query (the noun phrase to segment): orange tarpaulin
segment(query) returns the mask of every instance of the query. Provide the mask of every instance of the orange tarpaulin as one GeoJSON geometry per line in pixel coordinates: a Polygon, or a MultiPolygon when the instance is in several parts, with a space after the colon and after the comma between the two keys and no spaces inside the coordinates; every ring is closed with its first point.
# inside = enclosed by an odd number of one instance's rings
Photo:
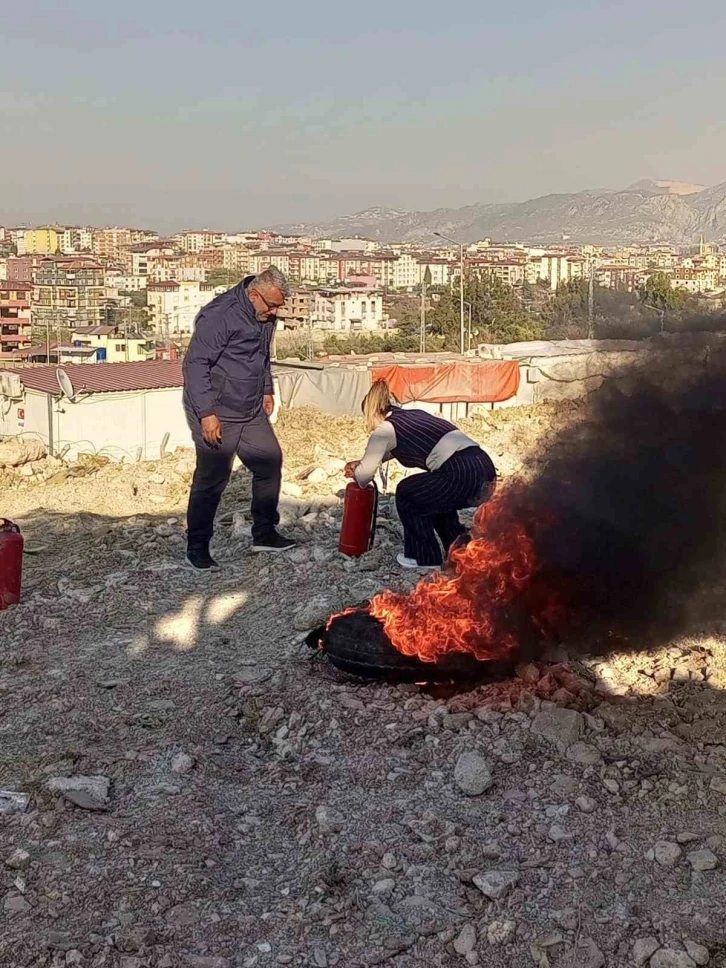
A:
{"type": "Polygon", "coordinates": [[[373,380],[384,379],[388,383],[392,393],[401,404],[416,401],[436,403],[474,402],[502,402],[515,396],[519,388],[520,376],[518,361],[488,361],[480,363],[467,363],[455,362],[436,365],[404,366],[397,365],[374,367],[372,374],[373,380]]]}

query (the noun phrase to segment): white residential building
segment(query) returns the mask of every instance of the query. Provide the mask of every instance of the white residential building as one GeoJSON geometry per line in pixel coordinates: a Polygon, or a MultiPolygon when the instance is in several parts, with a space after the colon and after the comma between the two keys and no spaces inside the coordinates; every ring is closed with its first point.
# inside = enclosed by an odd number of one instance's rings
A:
{"type": "Polygon", "coordinates": [[[684,290],[695,295],[713,291],[719,288],[719,278],[717,269],[682,267],[674,269],[671,278],[671,288],[684,290]]]}
{"type": "Polygon", "coordinates": [[[457,272],[458,266],[447,261],[438,259],[433,259],[429,261],[422,259],[419,262],[419,284],[423,283],[427,268],[428,268],[431,278],[430,284],[433,286],[447,287],[451,284],[453,277],[457,272]]]}
{"type": "Polygon", "coordinates": [[[242,232],[240,233],[226,234],[224,237],[224,243],[227,245],[249,245],[254,246],[258,240],[259,234],[255,232],[249,233],[242,232]]]}
{"type": "Polygon", "coordinates": [[[278,268],[285,276],[291,276],[290,265],[290,254],[283,252],[279,252],[275,250],[269,250],[250,254],[249,261],[249,273],[257,275],[269,267],[274,266],[278,268]]]}
{"type": "Polygon", "coordinates": [[[409,291],[420,284],[421,278],[420,264],[417,258],[407,253],[402,253],[392,262],[392,276],[391,283],[394,289],[401,289],[409,291]]]}
{"type": "Polygon", "coordinates": [[[330,249],[335,252],[357,252],[366,254],[370,254],[374,252],[378,249],[378,243],[370,240],[357,238],[344,238],[331,241],[330,249]]]}
{"type": "Polygon", "coordinates": [[[150,313],[150,322],[155,332],[161,336],[176,334],[188,334],[193,331],[195,319],[200,309],[212,300],[217,292],[223,291],[225,287],[215,287],[199,282],[168,281],[148,284],[147,291],[147,303],[150,313]]]}
{"type": "Polygon", "coordinates": [[[93,240],[93,234],[92,229],[79,227],[68,227],[58,232],[59,248],[61,254],[72,255],[91,251],[93,240]]]}
{"type": "Polygon", "coordinates": [[[383,320],[383,300],[380,292],[368,290],[349,290],[323,289],[315,292],[311,318],[313,325],[325,330],[336,332],[349,332],[372,331],[382,328],[383,320]]]}
{"type": "Polygon", "coordinates": [[[178,234],[174,238],[175,242],[184,253],[195,253],[213,247],[224,244],[227,238],[226,233],[212,231],[204,228],[204,230],[188,230],[178,234]]]}
{"type": "Polygon", "coordinates": [[[148,242],[131,246],[129,250],[131,261],[131,275],[151,275],[155,261],[163,257],[173,257],[175,252],[173,245],[154,242],[148,242]]]}
{"type": "Polygon", "coordinates": [[[107,289],[111,288],[121,292],[138,292],[147,289],[148,278],[144,275],[125,274],[114,270],[108,270],[105,274],[105,285],[107,289]]]}
{"type": "Polygon", "coordinates": [[[554,291],[561,285],[575,279],[583,278],[585,261],[582,257],[569,254],[549,253],[544,253],[540,259],[539,268],[539,278],[548,282],[550,288],[554,291]]]}

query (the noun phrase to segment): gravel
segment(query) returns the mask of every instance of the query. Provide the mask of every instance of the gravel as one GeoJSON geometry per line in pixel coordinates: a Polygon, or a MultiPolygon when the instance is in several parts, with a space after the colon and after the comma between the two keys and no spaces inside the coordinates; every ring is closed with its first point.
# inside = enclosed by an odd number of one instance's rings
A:
{"type": "MultiPolygon", "coordinates": [[[[308,624],[389,586],[405,592],[418,578],[394,566],[401,533],[384,496],[375,550],[358,563],[337,554],[343,480],[330,458],[356,459],[364,436],[360,422],[286,415],[279,428],[294,494],[284,498],[289,531],[307,554],[299,561],[248,554],[249,477],[236,472],[225,497],[214,549],[223,568],[207,577],[182,568],[184,506],[192,467],[185,452],[146,464],[117,466],[96,459],[26,477],[2,471],[3,513],[17,519],[35,553],[25,557],[24,604],[0,613],[0,964],[20,968],[265,968],[277,965],[408,968],[480,965],[629,968],[718,964],[726,931],[726,888],[719,875],[725,820],[726,651],[719,630],[634,650],[614,641],[607,657],[564,647],[530,661],[510,680],[467,690],[355,681],[338,673],[302,643],[308,624]],[[309,466],[331,468],[324,485],[296,478],[309,466]]],[[[569,410],[494,411],[466,426],[487,443],[505,473],[528,470],[523,462],[569,410]]]]}

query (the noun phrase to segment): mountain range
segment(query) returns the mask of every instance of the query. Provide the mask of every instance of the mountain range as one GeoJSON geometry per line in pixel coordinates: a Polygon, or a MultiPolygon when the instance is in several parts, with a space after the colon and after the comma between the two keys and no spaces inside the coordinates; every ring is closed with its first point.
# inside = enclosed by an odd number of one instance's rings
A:
{"type": "Polygon", "coordinates": [[[436,242],[435,233],[439,232],[465,244],[489,237],[498,243],[522,241],[551,244],[567,241],[577,244],[624,244],[637,242],[691,244],[703,237],[707,241],[726,241],[726,182],[709,188],[684,182],[642,180],[622,190],[589,190],[576,193],[547,195],[519,203],[477,204],[455,209],[445,208],[425,212],[376,207],[323,223],[276,226],[274,230],[287,234],[302,234],[320,238],[364,237],[385,244],[398,241],[426,245],[436,242]]]}

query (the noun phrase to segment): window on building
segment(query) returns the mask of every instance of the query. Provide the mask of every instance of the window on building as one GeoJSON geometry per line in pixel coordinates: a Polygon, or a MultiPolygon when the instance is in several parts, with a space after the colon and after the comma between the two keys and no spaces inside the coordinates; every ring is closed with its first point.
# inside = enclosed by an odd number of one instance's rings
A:
{"type": "Polygon", "coordinates": [[[123,344],[116,343],[115,346],[115,351],[118,352],[123,352],[124,348],[123,344]]]}

